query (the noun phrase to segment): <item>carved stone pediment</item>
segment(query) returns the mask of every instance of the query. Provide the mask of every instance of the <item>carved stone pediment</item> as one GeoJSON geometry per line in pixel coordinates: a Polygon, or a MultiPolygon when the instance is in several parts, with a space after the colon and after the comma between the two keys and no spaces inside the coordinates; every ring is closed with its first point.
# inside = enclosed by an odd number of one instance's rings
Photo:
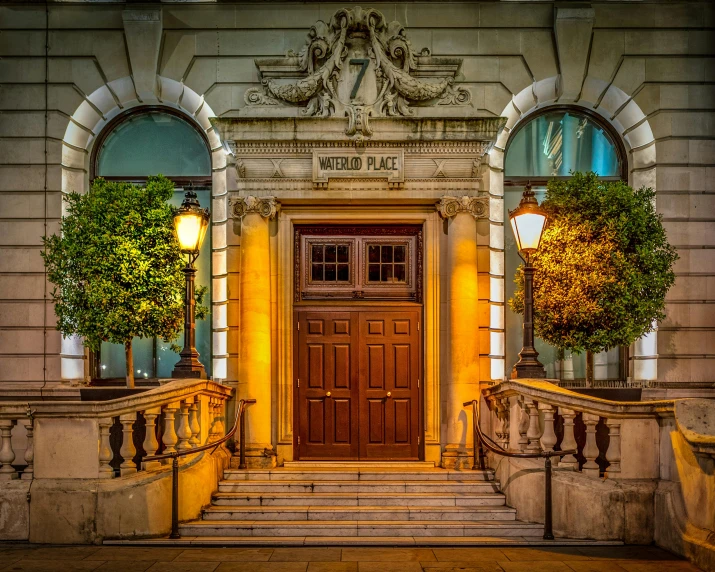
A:
{"type": "Polygon", "coordinates": [[[433,58],[426,48],[417,54],[408,39],[403,26],[398,21],[388,22],[378,10],[353,7],[338,10],[328,22],[319,21],[310,29],[305,46],[298,54],[291,51],[283,58],[264,58],[255,60],[261,74],[262,86],[246,90],[245,99],[247,106],[281,106],[297,107],[301,115],[308,117],[348,117],[347,135],[358,139],[372,136],[369,121],[371,117],[411,116],[417,106],[458,106],[471,105],[471,94],[467,89],[453,85],[463,60],[456,58],[433,58]]]}

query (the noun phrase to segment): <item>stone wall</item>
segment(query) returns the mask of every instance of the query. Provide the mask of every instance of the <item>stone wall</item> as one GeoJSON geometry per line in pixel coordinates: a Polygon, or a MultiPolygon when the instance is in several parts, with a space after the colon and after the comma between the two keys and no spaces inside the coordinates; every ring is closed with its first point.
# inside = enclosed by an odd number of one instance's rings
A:
{"type": "MultiPolygon", "coordinates": [[[[41,4],[0,3],[0,164],[0,392],[62,388],[62,380],[79,380],[86,373],[80,344],[62,339],[56,330],[40,253],[41,236],[56,232],[62,212],[61,193],[87,189],[92,144],[104,124],[122,111],[138,105],[159,103],[182,110],[206,130],[214,150],[214,170],[225,169],[225,159],[207,117],[241,114],[246,90],[259,82],[254,57],[279,55],[302,48],[308,30],[318,20],[328,20],[341,4],[313,3],[187,4],[166,2],[146,9],[114,3],[49,3],[47,9],[41,4]]],[[[508,116],[509,123],[492,154],[483,189],[500,189],[502,152],[510,131],[528,111],[550,103],[570,103],[595,109],[621,132],[629,152],[629,176],[631,184],[655,186],[671,242],[679,248],[676,285],[668,295],[667,317],[657,335],[636,346],[636,378],[684,383],[713,381],[708,367],[715,357],[715,255],[714,195],[715,187],[715,6],[708,2],[630,3],[594,2],[576,9],[550,3],[377,3],[374,8],[403,23],[414,48],[428,47],[434,55],[463,57],[461,84],[471,90],[473,104],[481,116],[508,116]]],[[[483,333],[491,338],[492,379],[503,376],[503,309],[499,289],[503,289],[503,224],[494,219],[484,238],[490,249],[492,323],[483,333]]],[[[237,342],[237,312],[214,313],[214,367],[217,377],[227,377],[226,355],[235,357],[237,342]]],[[[221,260],[222,274],[214,280],[214,304],[235,298],[238,266],[221,260]]]]}

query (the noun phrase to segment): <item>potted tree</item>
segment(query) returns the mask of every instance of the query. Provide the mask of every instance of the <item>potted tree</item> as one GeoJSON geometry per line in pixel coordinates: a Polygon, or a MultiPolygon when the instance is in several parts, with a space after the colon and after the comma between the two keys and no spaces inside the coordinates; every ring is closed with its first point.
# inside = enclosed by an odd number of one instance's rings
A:
{"type": "Polygon", "coordinates": [[[167,202],[172,196],[174,185],[169,179],[158,176],[149,178],[145,186],[95,179],[88,194],[70,193],[66,198],[66,215],[62,218],[59,234],[43,238],[44,246],[43,256],[49,279],[54,285],[52,296],[58,321],[57,328],[64,336],[79,335],[89,349],[99,350],[103,341],[124,344],[126,360],[126,384],[129,389],[134,387],[132,339],[136,337],[160,337],[168,342],[176,338],[183,325],[184,287],[183,264],[173,225],[174,209],[167,202]]]}
{"type": "MultiPolygon", "coordinates": [[[[574,173],[569,180],[548,182],[546,197],[541,206],[548,213],[548,221],[538,252],[532,257],[535,269],[534,292],[534,326],[536,335],[557,348],[578,353],[587,351],[586,384],[590,387],[593,381],[593,354],[621,345],[628,345],[653,329],[655,324],[664,318],[665,295],[676,279],[672,267],[678,257],[675,248],[669,244],[661,220],[655,209],[655,192],[648,187],[635,190],[623,182],[604,182],[594,173],[574,173]]],[[[509,302],[514,312],[523,313],[523,270],[521,266],[515,275],[516,293],[509,302]]]]}

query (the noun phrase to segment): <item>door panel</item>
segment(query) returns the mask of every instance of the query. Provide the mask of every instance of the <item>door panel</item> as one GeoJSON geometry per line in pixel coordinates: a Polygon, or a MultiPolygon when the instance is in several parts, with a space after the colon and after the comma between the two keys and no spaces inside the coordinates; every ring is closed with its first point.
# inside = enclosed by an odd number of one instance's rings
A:
{"type": "Polygon", "coordinates": [[[300,459],[355,459],[358,454],[358,410],[357,361],[355,350],[358,330],[355,316],[349,312],[298,312],[297,374],[298,384],[298,453],[300,459]]]}
{"type": "Polygon", "coordinates": [[[300,438],[297,448],[297,459],[392,459],[415,460],[419,458],[419,428],[420,402],[418,382],[420,371],[419,309],[375,309],[357,308],[344,311],[295,310],[298,325],[296,352],[297,376],[300,381],[297,390],[297,431],[300,438]]]}
{"type": "Polygon", "coordinates": [[[367,414],[360,413],[360,459],[418,459],[419,409],[419,339],[417,327],[420,315],[418,310],[401,311],[361,311],[359,319],[360,327],[359,345],[360,405],[369,404],[367,414]]]}

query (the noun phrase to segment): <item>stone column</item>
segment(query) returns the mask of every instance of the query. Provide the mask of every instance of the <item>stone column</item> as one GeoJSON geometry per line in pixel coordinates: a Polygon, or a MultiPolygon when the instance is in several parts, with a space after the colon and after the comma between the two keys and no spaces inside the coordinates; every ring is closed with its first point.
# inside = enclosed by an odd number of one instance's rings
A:
{"type": "Polygon", "coordinates": [[[271,286],[269,240],[269,220],[277,214],[278,205],[273,197],[258,198],[249,196],[233,202],[233,215],[241,218],[240,252],[239,331],[239,356],[237,398],[256,398],[256,403],[246,410],[246,460],[248,468],[269,468],[275,466],[275,456],[272,443],[271,362],[271,286]]]}
{"type": "Polygon", "coordinates": [[[479,386],[480,378],[479,363],[477,235],[476,218],[484,213],[486,208],[483,200],[465,196],[461,198],[443,197],[439,205],[439,211],[442,217],[448,220],[448,243],[447,268],[449,272],[448,300],[449,316],[449,348],[448,377],[442,383],[441,389],[445,405],[447,434],[445,447],[442,456],[442,467],[447,468],[468,468],[472,465],[473,430],[470,411],[464,408],[463,403],[480,397],[479,386]]]}

